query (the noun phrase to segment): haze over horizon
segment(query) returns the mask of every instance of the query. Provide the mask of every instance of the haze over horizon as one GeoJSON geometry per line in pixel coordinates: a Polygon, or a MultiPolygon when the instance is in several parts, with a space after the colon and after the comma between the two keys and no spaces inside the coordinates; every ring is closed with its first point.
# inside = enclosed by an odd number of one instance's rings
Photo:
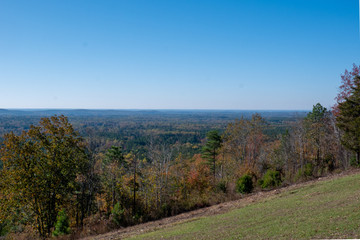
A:
{"type": "Polygon", "coordinates": [[[96,111],[244,111],[248,112],[257,111],[265,111],[263,112],[270,111],[268,112],[275,111],[295,111],[293,112],[300,111],[310,111],[313,109],[290,109],[286,110],[276,109],[209,109],[211,108],[205,109],[154,109],[150,108],[146,109],[142,109],[130,108],[126,109],[124,108],[120,109],[119,107],[118,109],[112,108],[114,109],[108,108],[0,108],[0,110],[6,110],[13,111],[11,110],[17,111],[15,110],[24,111],[35,111],[60,110],[79,111],[83,110],[96,111]]]}
{"type": "Polygon", "coordinates": [[[163,109],[262,110],[309,110],[318,102],[328,108],[332,106],[340,84],[340,75],[347,69],[351,69],[353,63],[360,65],[359,10],[359,1],[323,0],[281,0],[267,1],[263,0],[223,1],[170,1],[166,0],[150,1],[141,0],[125,1],[77,1],[14,0],[0,2],[0,79],[1,83],[0,108],[11,109],[163,109]]]}

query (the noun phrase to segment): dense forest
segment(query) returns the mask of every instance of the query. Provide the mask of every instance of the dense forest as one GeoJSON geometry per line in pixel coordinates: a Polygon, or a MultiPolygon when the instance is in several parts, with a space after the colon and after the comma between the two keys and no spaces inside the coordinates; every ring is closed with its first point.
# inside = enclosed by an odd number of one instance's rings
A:
{"type": "Polygon", "coordinates": [[[357,167],[360,162],[360,85],[359,68],[355,64],[353,70],[345,72],[336,105],[330,110],[316,102],[311,112],[275,111],[175,111],[58,110],[0,110],[0,133],[1,137],[0,162],[0,233],[9,237],[30,236],[48,237],[72,233],[74,237],[93,234],[177,214],[186,211],[241,197],[254,191],[279,187],[344,170],[352,166],[357,167]]]}
{"type": "MultiPolygon", "coordinates": [[[[137,151],[145,154],[147,145],[151,139],[156,139],[156,142],[170,146],[176,146],[176,149],[186,155],[192,155],[200,152],[202,146],[208,131],[215,129],[223,132],[228,124],[234,120],[242,117],[246,118],[250,118],[254,111],[196,111],[154,110],[41,110],[0,110],[0,138],[1,140],[5,133],[12,132],[19,134],[24,130],[28,130],[31,125],[36,125],[42,117],[50,117],[56,115],[64,115],[68,117],[75,130],[85,139],[92,142],[92,150],[98,152],[103,152],[113,145],[122,147],[122,152],[127,153],[137,151]]],[[[260,111],[259,114],[265,118],[270,125],[266,130],[268,135],[275,139],[279,133],[284,133],[286,129],[291,123],[300,119],[306,115],[306,111],[260,111]]]]}

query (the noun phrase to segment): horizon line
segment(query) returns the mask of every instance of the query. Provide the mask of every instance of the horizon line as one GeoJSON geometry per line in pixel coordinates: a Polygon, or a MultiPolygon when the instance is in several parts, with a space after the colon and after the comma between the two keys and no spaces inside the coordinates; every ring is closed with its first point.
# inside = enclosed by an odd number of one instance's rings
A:
{"type": "Polygon", "coordinates": [[[158,111],[311,111],[311,109],[228,109],[206,108],[199,109],[195,108],[193,109],[187,108],[136,108],[0,108],[0,110],[14,110],[29,111],[33,110],[37,111],[54,110],[74,110],[72,111],[81,110],[103,111],[158,111]]]}

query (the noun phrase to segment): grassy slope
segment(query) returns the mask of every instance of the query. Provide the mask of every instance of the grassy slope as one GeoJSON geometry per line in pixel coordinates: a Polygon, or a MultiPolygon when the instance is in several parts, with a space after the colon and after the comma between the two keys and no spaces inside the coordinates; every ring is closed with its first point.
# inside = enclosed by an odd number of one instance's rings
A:
{"type": "Polygon", "coordinates": [[[178,224],[152,232],[141,235],[134,236],[132,239],[227,239],[299,239],[322,238],[360,238],[360,174],[356,174],[340,178],[313,183],[302,188],[290,190],[268,198],[256,203],[229,212],[224,214],[194,219],[192,221],[178,224]]]}

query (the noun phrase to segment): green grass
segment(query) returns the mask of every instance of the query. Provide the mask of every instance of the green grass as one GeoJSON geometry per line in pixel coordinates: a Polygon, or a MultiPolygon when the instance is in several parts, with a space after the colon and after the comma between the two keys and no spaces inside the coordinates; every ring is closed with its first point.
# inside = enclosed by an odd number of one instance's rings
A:
{"type": "Polygon", "coordinates": [[[193,221],[178,224],[141,235],[134,236],[132,239],[303,239],[326,238],[360,238],[360,175],[357,174],[336,179],[314,183],[298,189],[294,189],[265,199],[259,202],[251,204],[239,209],[233,210],[224,214],[200,218],[193,221]]]}

